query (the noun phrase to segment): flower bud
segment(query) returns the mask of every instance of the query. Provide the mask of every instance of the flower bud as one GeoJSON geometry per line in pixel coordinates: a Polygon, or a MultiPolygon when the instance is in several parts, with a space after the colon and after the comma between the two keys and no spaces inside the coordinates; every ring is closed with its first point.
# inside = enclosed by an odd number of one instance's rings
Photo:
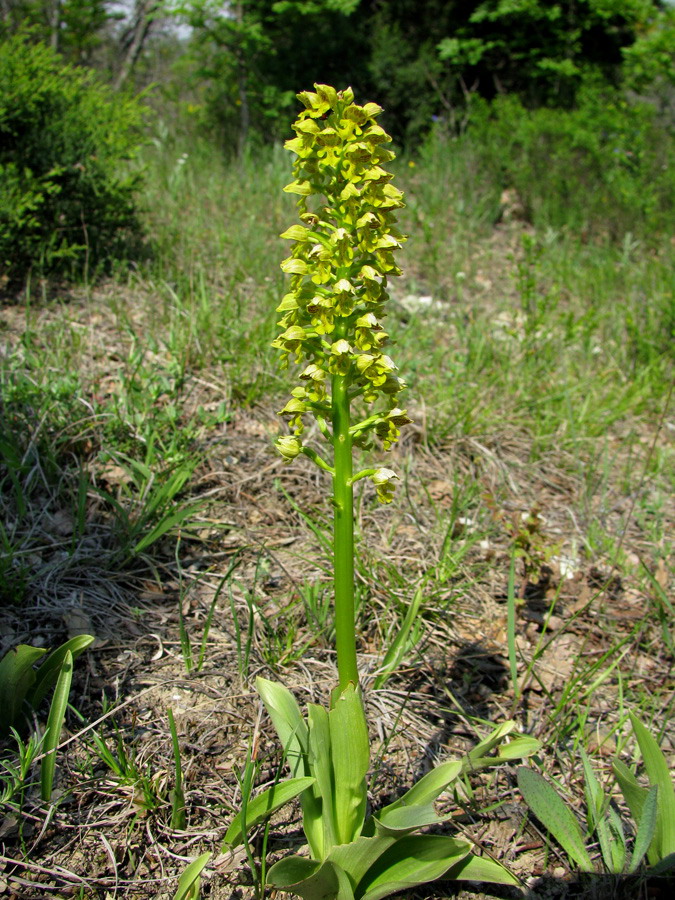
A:
{"type": "Polygon", "coordinates": [[[277,450],[284,459],[289,462],[296,458],[302,451],[302,443],[295,435],[285,435],[278,438],[275,445],[277,450]]]}

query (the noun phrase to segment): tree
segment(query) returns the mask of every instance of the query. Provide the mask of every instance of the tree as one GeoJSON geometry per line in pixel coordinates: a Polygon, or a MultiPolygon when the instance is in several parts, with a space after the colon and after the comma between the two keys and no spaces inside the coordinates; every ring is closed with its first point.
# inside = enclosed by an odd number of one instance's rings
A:
{"type": "Polygon", "coordinates": [[[102,43],[109,24],[120,16],[112,0],[0,0],[2,13],[2,24],[0,28],[0,36],[8,36],[29,29],[33,40],[44,42],[70,62],[82,65],[92,65],[95,54],[102,43]]]}
{"type": "Polygon", "coordinates": [[[29,273],[87,276],[124,256],[141,231],[135,209],[135,196],[141,177],[123,164],[137,153],[145,109],[138,100],[113,93],[111,88],[101,83],[92,71],[64,63],[61,57],[45,44],[32,42],[20,34],[0,43],[0,277],[20,281],[29,273]]]}
{"type": "Polygon", "coordinates": [[[351,71],[360,66],[367,55],[367,45],[355,40],[352,16],[359,4],[359,0],[236,0],[224,4],[218,0],[186,0],[178,14],[193,30],[191,51],[195,60],[195,76],[206,88],[207,102],[224,140],[235,144],[238,154],[242,153],[252,132],[268,140],[285,136],[296,91],[315,82],[348,81],[351,71]]]}
{"type": "Polygon", "coordinates": [[[466,5],[471,7],[463,23],[438,44],[440,58],[454,75],[477,84],[483,96],[515,92],[527,105],[573,106],[579,86],[588,78],[618,85],[623,50],[635,41],[637,33],[662,5],[657,0],[521,0],[484,0],[466,5]]]}

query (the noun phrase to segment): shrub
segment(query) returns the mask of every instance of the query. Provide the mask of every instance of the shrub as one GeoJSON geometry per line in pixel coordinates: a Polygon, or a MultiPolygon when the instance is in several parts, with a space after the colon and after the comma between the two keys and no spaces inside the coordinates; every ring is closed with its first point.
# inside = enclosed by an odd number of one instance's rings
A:
{"type": "Polygon", "coordinates": [[[140,176],[125,164],[136,152],[145,107],[136,99],[120,96],[97,81],[93,73],[64,64],[56,52],[41,44],[31,44],[25,34],[11,38],[0,46],[0,280],[24,278],[29,272],[86,277],[127,253],[130,240],[140,234],[134,199],[140,176]]]}
{"type": "Polygon", "coordinates": [[[629,101],[616,92],[586,88],[577,109],[567,111],[544,108],[529,111],[514,97],[499,98],[488,107],[478,105],[465,138],[479,155],[483,169],[503,187],[515,187],[530,219],[538,226],[568,227],[621,240],[626,233],[644,236],[670,230],[675,194],[675,177],[667,163],[672,147],[672,133],[653,105],[639,100],[629,101]]]}

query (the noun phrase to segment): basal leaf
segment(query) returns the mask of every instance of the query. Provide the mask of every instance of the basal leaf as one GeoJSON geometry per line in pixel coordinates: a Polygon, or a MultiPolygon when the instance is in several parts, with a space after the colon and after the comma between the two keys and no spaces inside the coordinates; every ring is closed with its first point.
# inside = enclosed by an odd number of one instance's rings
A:
{"type": "Polygon", "coordinates": [[[626,860],[626,842],[622,820],[614,807],[610,803],[603,817],[598,821],[596,829],[605,866],[609,872],[618,875],[624,871],[626,860]]]}
{"type": "Polygon", "coordinates": [[[338,844],[348,843],[360,835],[364,822],[367,799],[366,777],[370,760],[369,736],[360,692],[350,683],[337,699],[328,715],[329,719],[334,788],[333,800],[335,829],[338,844]]]}
{"type": "Polygon", "coordinates": [[[191,862],[186,868],[179,879],[176,893],[173,900],[188,900],[194,896],[198,896],[194,891],[195,885],[197,885],[202,871],[208,862],[211,856],[211,852],[206,852],[191,862]]]}
{"type": "Polygon", "coordinates": [[[649,851],[656,832],[658,811],[658,799],[659,787],[654,784],[648,792],[642,807],[642,814],[638,826],[629,869],[631,873],[635,871],[649,851]]]}
{"type": "Polygon", "coordinates": [[[651,784],[659,786],[656,825],[654,837],[654,854],[650,851],[650,862],[654,863],[675,851],[675,792],[668,765],[664,755],[653,736],[632,712],[630,716],[633,729],[641,751],[645,768],[651,784]],[[656,854],[659,858],[651,858],[656,854]]]}
{"type": "Polygon", "coordinates": [[[484,765],[483,758],[488,756],[516,727],[515,721],[509,720],[496,727],[489,736],[478,743],[467,755],[463,761],[464,770],[472,770],[480,765],[484,765]]]}
{"type": "Polygon", "coordinates": [[[396,842],[396,838],[388,836],[365,837],[361,836],[351,843],[334,847],[326,857],[334,862],[347,873],[352,884],[356,888],[365,874],[384,853],[396,842]]]}
{"type": "MultiPolygon", "coordinates": [[[[304,777],[293,778],[277,783],[248,802],[246,810],[246,827],[247,831],[262,822],[281,807],[314,784],[314,777],[304,777]]],[[[233,848],[243,841],[241,813],[238,813],[235,817],[228,828],[223,843],[233,848]]]]}
{"type": "Polygon", "coordinates": [[[584,843],[584,838],[577,820],[565,802],[551,785],[535,770],[525,767],[519,767],[517,774],[518,786],[527,804],[537,817],[582,871],[593,872],[593,865],[584,843]]]}
{"type": "Polygon", "coordinates": [[[470,853],[470,843],[448,837],[432,835],[414,835],[400,839],[387,851],[382,855],[364,877],[359,887],[360,900],[377,900],[403,890],[408,890],[418,885],[437,880],[442,877],[470,853]]]}
{"type": "Polygon", "coordinates": [[[498,751],[497,762],[527,758],[538,752],[542,747],[541,741],[528,735],[522,735],[498,746],[498,751]]]}
{"type": "Polygon", "coordinates": [[[59,742],[66,711],[72,678],[73,662],[71,651],[67,651],[62,662],[52,700],[46,726],[43,747],[45,754],[41,763],[41,799],[49,803],[51,799],[56,758],[56,750],[59,742]]]}
{"type": "Polygon", "coordinates": [[[454,880],[467,880],[508,885],[518,885],[519,881],[509,870],[498,862],[488,858],[478,857],[470,854],[446,873],[444,878],[454,880]]]}
{"type": "Polygon", "coordinates": [[[323,707],[311,703],[308,708],[309,742],[309,751],[308,756],[310,769],[316,780],[312,793],[318,802],[309,805],[307,809],[303,809],[303,825],[314,856],[322,859],[331,847],[340,842],[337,838],[335,827],[334,792],[329,714],[323,707]]]}
{"type": "Polygon", "coordinates": [[[23,644],[9,650],[0,661],[0,733],[5,733],[17,722],[21,713],[23,702],[35,680],[36,674],[33,668],[34,663],[44,655],[46,650],[23,644]]]}
{"type": "Polygon", "coordinates": [[[441,823],[445,819],[438,816],[432,803],[429,804],[410,806],[399,806],[393,809],[390,807],[384,810],[378,815],[373,816],[377,832],[381,834],[401,837],[425,826],[441,823]]]}
{"type": "Polygon", "coordinates": [[[453,782],[458,778],[462,771],[462,761],[450,761],[439,765],[425,775],[400,798],[380,811],[380,817],[389,810],[393,810],[403,806],[415,806],[428,804],[434,800],[453,782]]]}
{"type": "Polygon", "coordinates": [[[271,867],[268,874],[268,884],[280,890],[288,891],[306,900],[355,900],[349,880],[344,872],[334,863],[328,860],[323,862],[292,855],[280,861],[271,867]]]}
{"type": "Polygon", "coordinates": [[[584,790],[586,799],[588,831],[589,835],[595,832],[598,838],[604,864],[607,871],[613,874],[621,874],[624,870],[626,858],[626,842],[622,822],[614,807],[610,804],[583,748],[580,751],[584,772],[584,790]]]}
{"type": "Polygon", "coordinates": [[[650,875],[657,876],[667,875],[675,870],[675,853],[674,853],[667,856],[649,869],[650,875]]]}
{"type": "Polygon", "coordinates": [[[297,703],[291,692],[283,686],[274,682],[258,677],[256,681],[256,687],[270,716],[277,732],[293,777],[299,775],[310,775],[307,766],[308,730],[297,703]]]}
{"type": "Polygon", "coordinates": [[[73,662],[94,642],[95,636],[82,634],[73,637],[51,652],[37,670],[34,685],[28,692],[27,699],[32,706],[37,709],[46,695],[53,686],[56,681],[66,653],[71,652],[73,662]]]}
{"type": "Polygon", "coordinates": [[[637,824],[641,819],[643,807],[648,791],[638,783],[633,772],[620,760],[617,759],[612,762],[612,768],[617,782],[620,788],[634,820],[637,824]]]}

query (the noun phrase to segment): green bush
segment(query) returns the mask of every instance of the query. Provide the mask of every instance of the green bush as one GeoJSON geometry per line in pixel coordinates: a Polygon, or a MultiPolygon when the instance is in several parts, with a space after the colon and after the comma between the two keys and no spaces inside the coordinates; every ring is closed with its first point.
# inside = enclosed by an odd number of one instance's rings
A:
{"type": "Polygon", "coordinates": [[[140,233],[134,199],[140,175],[129,170],[128,163],[137,150],[144,109],[139,100],[114,94],[111,89],[97,82],[93,73],[64,64],[59,56],[43,44],[30,44],[25,35],[11,38],[0,46],[0,281],[24,279],[31,270],[41,275],[54,274],[85,278],[127,254],[130,240],[136,240],[140,233]]]}
{"type": "Polygon", "coordinates": [[[628,232],[642,237],[667,232],[672,228],[672,212],[675,202],[675,175],[668,162],[673,142],[672,132],[653,104],[637,100],[628,101],[617,92],[587,88],[582,93],[579,106],[569,111],[545,108],[528,110],[514,97],[500,97],[490,105],[478,106],[465,137],[480,158],[483,170],[501,186],[515,188],[530,220],[538,226],[564,227],[621,241],[628,232]]]}

